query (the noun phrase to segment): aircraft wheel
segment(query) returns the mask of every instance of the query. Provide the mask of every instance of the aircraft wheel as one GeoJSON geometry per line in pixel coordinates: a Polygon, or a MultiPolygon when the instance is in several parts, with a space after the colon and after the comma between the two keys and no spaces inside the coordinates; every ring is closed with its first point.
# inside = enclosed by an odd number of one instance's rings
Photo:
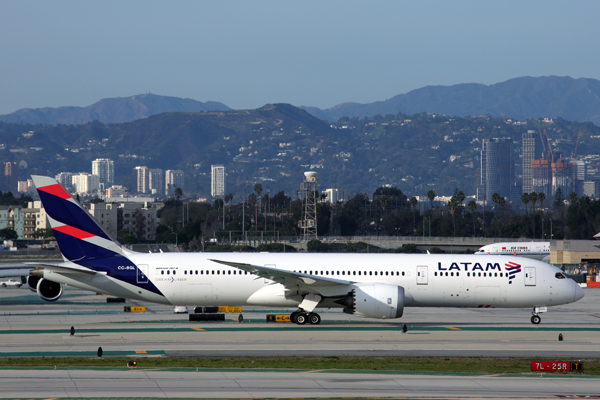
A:
{"type": "Polygon", "coordinates": [[[303,313],[299,313],[296,317],[296,322],[298,325],[302,325],[306,323],[307,321],[307,315],[303,313]]]}
{"type": "Polygon", "coordinates": [[[541,320],[541,317],[538,315],[533,315],[531,318],[531,322],[534,324],[540,324],[541,320]]]}
{"type": "Polygon", "coordinates": [[[310,313],[308,317],[308,320],[310,324],[315,325],[320,324],[321,320],[321,318],[319,315],[319,314],[314,313],[310,313]]]}
{"type": "Polygon", "coordinates": [[[295,311],[290,314],[290,321],[293,323],[297,323],[297,318],[298,314],[300,314],[299,312],[295,311]]]}

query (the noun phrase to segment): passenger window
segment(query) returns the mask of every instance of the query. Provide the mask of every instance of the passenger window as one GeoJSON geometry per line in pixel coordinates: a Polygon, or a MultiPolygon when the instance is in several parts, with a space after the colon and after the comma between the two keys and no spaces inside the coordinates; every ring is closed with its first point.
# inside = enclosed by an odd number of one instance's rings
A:
{"type": "Polygon", "coordinates": [[[184,274],[187,275],[187,270],[184,270],[184,274]]]}
{"type": "Polygon", "coordinates": [[[219,275],[220,274],[220,270],[217,270],[217,274],[219,275]]]}
{"type": "Polygon", "coordinates": [[[438,271],[434,272],[434,276],[437,276],[437,272],[438,271]]]}
{"type": "MultiPolygon", "coordinates": [[[[388,276],[388,271],[386,271],[385,275],[388,276]]],[[[392,272],[392,274],[393,274],[393,273],[392,272]]]]}
{"type": "Polygon", "coordinates": [[[470,272],[467,272],[467,277],[470,277],[470,272]]]}
{"type": "Polygon", "coordinates": [[[484,271],[483,276],[486,277],[486,273],[484,271]]]}
{"type": "Polygon", "coordinates": [[[459,272],[457,272],[456,274],[457,278],[459,276],[459,272]]]}
{"type": "Polygon", "coordinates": [[[405,272],[403,270],[402,275],[403,276],[405,276],[405,272]]]}
{"type": "Polygon", "coordinates": [[[498,273],[494,273],[494,276],[497,277],[498,277],[498,273]]]}
{"type": "Polygon", "coordinates": [[[454,272],[451,272],[450,275],[453,276],[454,276],[454,272]]]}
{"type": "Polygon", "coordinates": [[[231,271],[228,271],[228,275],[231,275],[231,271]]]}
{"type": "Polygon", "coordinates": [[[356,275],[356,271],[353,271],[353,275],[356,275]]]}
{"type": "Polygon", "coordinates": [[[161,275],[164,275],[164,270],[162,270],[161,273],[161,275]]]}
{"type": "Polygon", "coordinates": [[[170,270],[167,270],[167,275],[171,274],[170,273],[170,270]]]}
{"type": "Polygon", "coordinates": [[[342,275],[345,275],[345,271],[342,271],[342,275]]]}
{"type": "Polygon", "coordinates": [[[361,275],[361,271],[358,271],[358,275],[361,275]]]}

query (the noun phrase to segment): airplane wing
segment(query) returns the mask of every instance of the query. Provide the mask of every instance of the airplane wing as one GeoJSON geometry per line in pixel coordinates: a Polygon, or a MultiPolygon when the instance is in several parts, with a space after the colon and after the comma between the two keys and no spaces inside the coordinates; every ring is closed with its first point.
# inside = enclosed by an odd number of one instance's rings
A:
{"type": "Polygon", "coordinates": [[[13,277],[21,276],[25,276],[29,275],[29,271],[34,267],[30,267],[23,263],[17,264],[0,264],[0,278],[13,277]]]}
{"type": "Polygon", "coordinates": [[[343,286],[349,285],[356,282],[351,281],[320,276],[316,276],[302,273],[255,265],[250,264],[211,259],[211,261],[246,271],[259,277],[268,279],[286,286],[298,286],[318,292],[318,288],[322,287],[343,286]]]}
{"type": "Polygon", "coordinates": [[[43,263],[29,262],[24,264],[34,266],[30,269],[38,268],[49,269],[59,273],[81,273],[91,275],[96,275],[97,272],[78,265],[73,263],[56,263],[58,264],[50,263],[43,263]]]}

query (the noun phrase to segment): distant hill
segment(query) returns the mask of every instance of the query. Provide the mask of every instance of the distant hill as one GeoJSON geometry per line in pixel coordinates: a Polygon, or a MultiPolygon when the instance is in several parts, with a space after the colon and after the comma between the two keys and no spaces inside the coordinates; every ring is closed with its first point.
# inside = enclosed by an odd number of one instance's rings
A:
{"type": "Polygon", "coordinates": [[[378,114],[384,115],[401,113],[410,114],[427,112],[457,116],[466,116],[487,115],[514,118],[520,120],[543,117],[554,118],[558,117],[579,122],[590,121],[600,126],[600,81],[593,79],[550,76],[548,77],[522,77],[491,85],[476,84],[472,83],[449,86],[428,86],[395,96],[387,100],[367,104],[351,103],[343,103],[325,110],[312,107],[302,107],[317,118],[335,121],[342,117],[371,117],[378,114]]]}
{"type": "Polygon", "coordinates": [[[150,94],[144,94],[128,97],[103,99],[87,107],[68,107],[28,109],[22,109],[10,114],[0,115],[0,121],[11,123],[44,124],[54,125],[58,124],[75,125],[84,124],[96,120],[103,123],[119,123],[128,122],[167,112],[227,111],[231,109],[220,102],[200,102],[196,100],[150,94]]]}

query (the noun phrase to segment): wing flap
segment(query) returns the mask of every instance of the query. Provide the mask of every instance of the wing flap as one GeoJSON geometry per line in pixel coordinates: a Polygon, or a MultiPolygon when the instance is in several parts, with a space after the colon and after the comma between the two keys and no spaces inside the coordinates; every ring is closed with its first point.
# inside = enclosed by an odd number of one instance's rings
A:
{"type": "Polygon", "coordinates": [[[96,275],[97,272],[78,265],[73,263],[62,263],[58,264],[46,263],[41,263],[29,262],[25,264],[37,267],[38,268],[49,269],[59,273],[78,273],[90,275],[96,275]]]}

